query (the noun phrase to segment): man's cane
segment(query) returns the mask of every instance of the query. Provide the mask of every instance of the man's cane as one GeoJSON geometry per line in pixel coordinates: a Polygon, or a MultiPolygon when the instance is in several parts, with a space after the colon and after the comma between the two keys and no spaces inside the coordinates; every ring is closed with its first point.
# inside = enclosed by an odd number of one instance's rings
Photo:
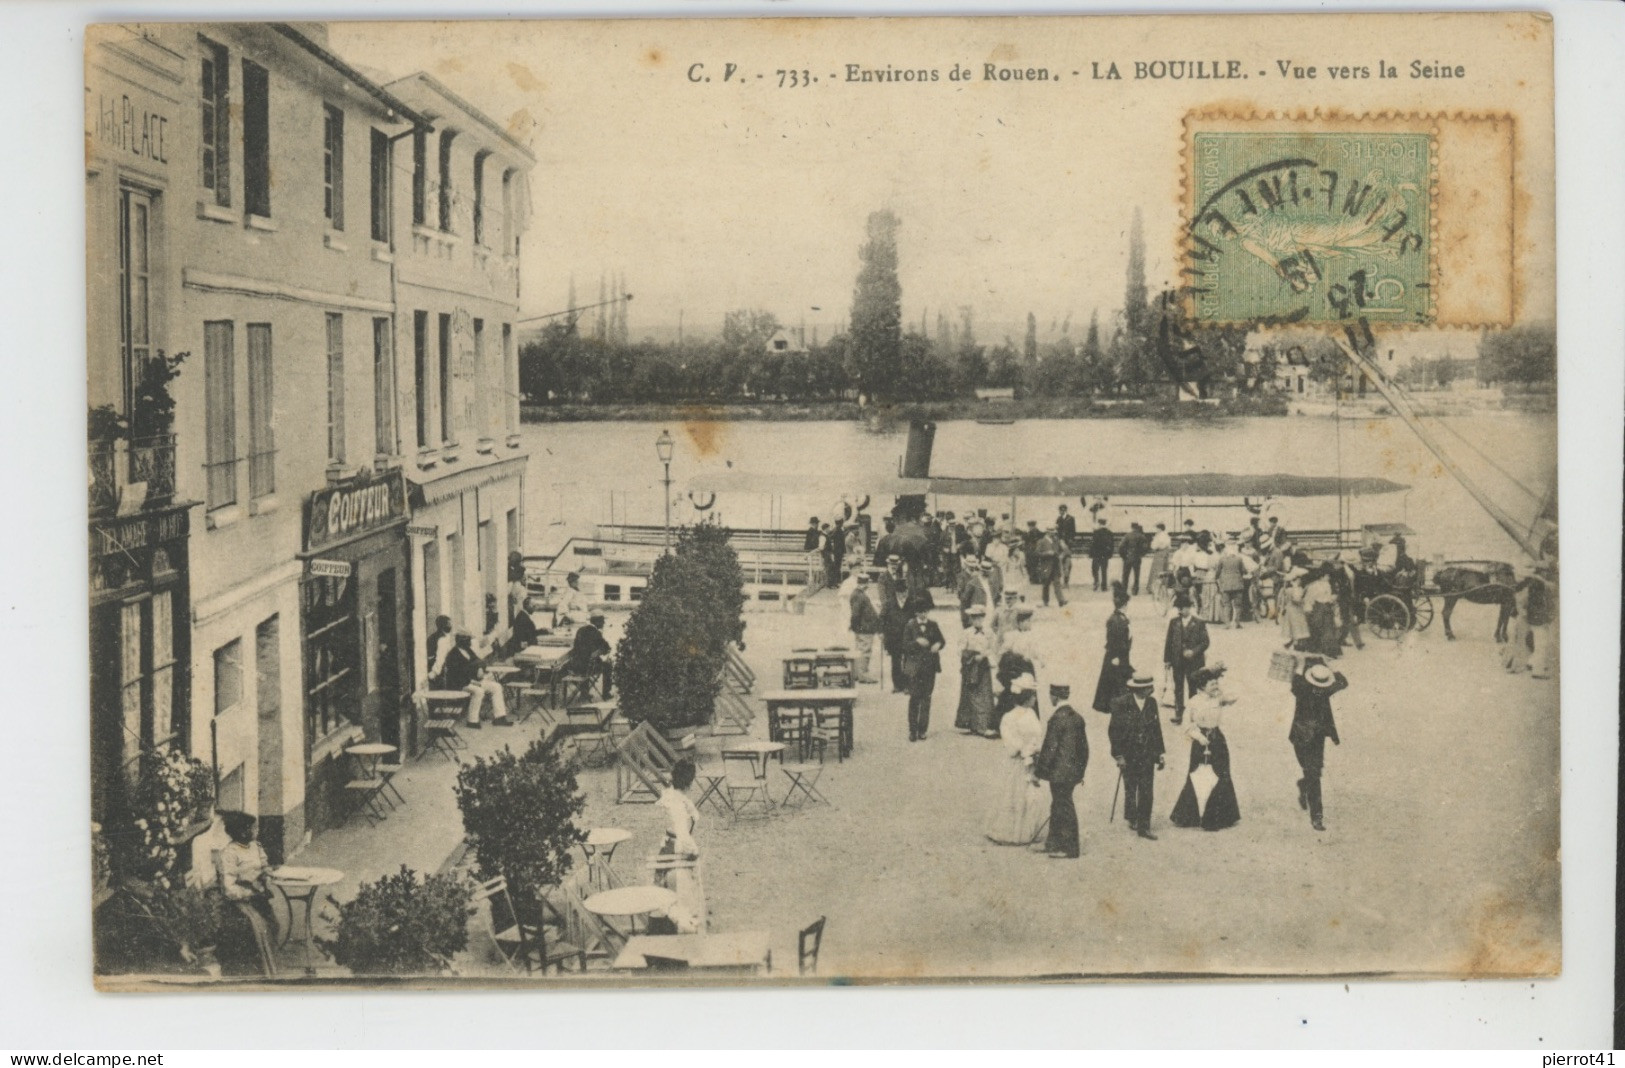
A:
{"type": "Polygon", "coordinates": [[[1109,823],[1114,822],[1118,796],[1122,786],[1123,778],[1123,768],[1120,766],[1117,780],[1111,804],[1111,810],[1109,816],[1109,823]]]}

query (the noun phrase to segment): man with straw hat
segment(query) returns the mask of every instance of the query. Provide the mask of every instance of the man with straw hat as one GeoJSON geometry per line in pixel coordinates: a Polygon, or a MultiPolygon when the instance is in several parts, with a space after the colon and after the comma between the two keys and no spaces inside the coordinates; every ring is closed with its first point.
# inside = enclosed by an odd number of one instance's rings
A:
{"type": "Polygon", "coordinates": [[[1150,829],[1155,771],[1164,767],[1164,747],[1157,703],[1152,695],[1154,680],[1147,674],[1136,674],[1128,684],[1128,693],[1113,701],[1108,734],[1113,758],[1120,770],[1124,801],[1124,816],[1130,828],[1146,840],[1157,840],[1150,829]]]}
{"type": "Polygon", "coordinates": [[[1324,831],[1321,782],[1324,759],[1324,742],[1328,738],[1335,744],[1341,745],[1330,704],[1330,697],[1348,686],[1346,678],[1326,665],[1318,656],[1305,657],[1291,684],[1294,701],[1294,716],[1288,736],[1304,776],[1297,781],[1299,806],[1308,811],[1314,831],[1324,831]]]}
{"type": "MultiPolygon", "coordinates": [[[[1080,852],[1078,823],[1073,797],[1075,789],[1083,780],[1089,759],[1089,750],[1084,719],[1070,706],[1070,685],[1053,682],[1049,687],[1050,699],[1056,706],[1047,725],[1042,746],[1034,761],[1034,775],[1050,783],[1051,801],[1048,836],[1043,849],[1051,859],[1076,859],[1080,852]]],[[[1033,683],[1032,676],[1026,675],[1016,682],[1024,690],[1033,683]]]]}

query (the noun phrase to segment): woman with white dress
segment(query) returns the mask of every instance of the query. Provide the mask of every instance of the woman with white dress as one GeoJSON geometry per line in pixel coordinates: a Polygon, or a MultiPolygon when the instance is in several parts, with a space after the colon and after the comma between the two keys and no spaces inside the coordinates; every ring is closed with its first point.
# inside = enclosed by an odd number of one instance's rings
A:
{"type": "Polygon", "coordinates": [[[986,837],[999,845],[1030,845],[1036,842],[1048,814],[1046,791],[1033,772],[1033,762],[1043,743],[1043,729],[1037,708],[1036,681],[1031,675],[1024,675],[1011,686],[1017,702],[1000,720],[999,734],[1003,747],[1005,770],[986,831],[986,837]]]}
{"type": "Polygon", "coordinates": [[[1219,680],[1226,670],[1221,663],[1197,671],[1192,679],[1198,690],[1187,702],[1186,713],[1189,724],[1185,732],[1192,741],[1188,776],[1169,821],[1177,827],[1199,827],[1204,830],[1215,831],[1233,826],[1241,819],[1231,772],[1230,751],[1221,725],[1224,709],[1235,702],[1221,691],[1219,680]],[[1204,802],[1198,801],[1195,774],[1204,763],[1213,770],[1213,786],[1204,802]]]}
{"type": "Polygon", "coordinates": [[[698,810],[687,794],[695,779],[696,769],[692,760],[683,757],[673,765],[670,774],[670,785],[663,789],[655,803],[666,813],[668,824],[665,842],[655,861],[657,884],[673,891],[678,898],[666,914],[679,933],[705,933],[708,921],[698,847],[694,835],[699,818],[698,810]]]}

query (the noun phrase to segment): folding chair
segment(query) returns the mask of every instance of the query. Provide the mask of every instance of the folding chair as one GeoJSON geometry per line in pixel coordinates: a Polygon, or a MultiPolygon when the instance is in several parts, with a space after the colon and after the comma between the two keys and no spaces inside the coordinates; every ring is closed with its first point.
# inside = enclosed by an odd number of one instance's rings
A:
{"type": "Polygon", "coordinates": [[[528,975],[535,968],[544,975],[550,967],[563,972],[565,962],[575,958],[579,971],[586,971],[586,951],[580,947],[564,940],[555,941],[549,946],[545,924],[527,924],[520,919],[514,907],[504,878],[498,877],[480,885],[474,896],[476,901],[483,901],[488,907],[482,914],[486,921],[486,929],[496,947],[510,967],[522,966],[528,975]]]}
{"type": "Polygon", "coordinates": [[[457,751],[466,747],[466,743],[459,736],[457,727],[458,722],[455,718],[430,719],[425,726],[426,744],[419,759],[436,750],[449,761],[458,763],[457,751]]]}
{"type": "Polygon", "coordinates": [[[745,661],[738,648],[730,643],[725,650],[725,662],[731,677],[742,693],[749,693],[755,684],[756,676],[745,661]]]}
{"type": "Polygon", "coordinates": [[[799,933],[798,942],[798,960],[799,974],[816,973],[826,917],[822,916],[799,933]]]}
{"type": "Polygon", "coordinates": [[[818,790],[817,783],[824,769],[823,764],[802,763],[781,765],[781,769],[786,776],[788,783],[784,797],[780,803],[782,807],[804,807],[809,804],[820,803],[829,804],[828,799],[818,790]]]}
{"type": "Polygon", "coordinates": [[[712,728],[714,734],[744,735],[749,733],[751,723],[754,717],[754,711],[742,697],[725,689],[718,694],[714,704],[714,713],[712,728]]]}
{"type": "MultiPolygon", "coordinates": [[[[767,788],[766,774],[758,778],[758,765],[753,753],[732,753],[724,751],[722,755],[727,800],[734,822],[753,804],[760,804],[763,814],[772,814],[773,802],[767,788]]],[[[766,761],[762,766],[765,772],[766,761]]]]}
{"type": "Polygon", "coordinates": [[[346,782],[344,788],[348,795],[355,799],[349,815],[360,813],[365,814],[371,823],[382,822],[387,816],[380,803],[380,796],[386,781],[380,776],[366,776],[358,758],[351,757],[357,776],[346,782]]]}

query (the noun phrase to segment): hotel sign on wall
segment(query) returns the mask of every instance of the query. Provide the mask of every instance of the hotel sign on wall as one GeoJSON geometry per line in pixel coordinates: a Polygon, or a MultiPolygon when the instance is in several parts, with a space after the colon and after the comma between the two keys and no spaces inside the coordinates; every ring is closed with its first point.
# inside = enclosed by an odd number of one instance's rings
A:
{"type": "Polygon", "coordinates": [[[305,520],[305,551],[310,552],[347,541],[364,534],[390,525],[406,517],[406,490],[403,474],[397,469],[376,477],[318,491],[307,498],[305,520]]]}

